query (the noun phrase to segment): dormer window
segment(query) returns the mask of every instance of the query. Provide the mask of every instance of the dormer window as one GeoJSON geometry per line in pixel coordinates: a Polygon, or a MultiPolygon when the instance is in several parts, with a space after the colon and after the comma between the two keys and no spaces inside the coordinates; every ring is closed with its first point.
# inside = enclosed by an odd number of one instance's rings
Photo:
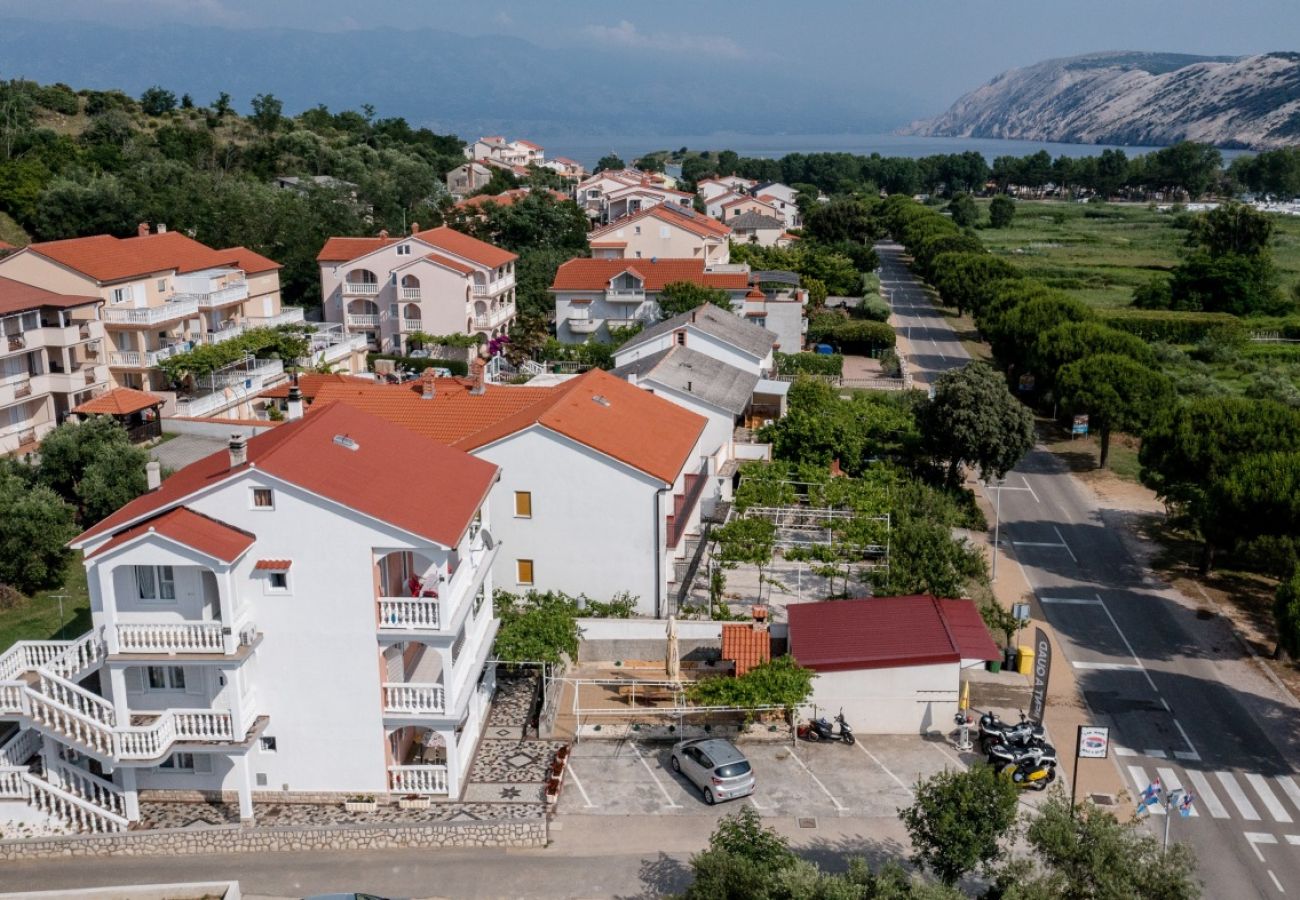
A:
{"type": "Polygon", "coordinates": [[[407,243],[397,245],[396,250],[396,255],[401,256],[410,256],[412,251],[411,245],[407,243]]]}

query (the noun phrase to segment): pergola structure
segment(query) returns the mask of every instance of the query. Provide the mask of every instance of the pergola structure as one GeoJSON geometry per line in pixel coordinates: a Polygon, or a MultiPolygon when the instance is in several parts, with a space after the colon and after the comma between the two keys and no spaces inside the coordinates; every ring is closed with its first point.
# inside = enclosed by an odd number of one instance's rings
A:
{"type": "Polygon", "coordinates": [[[75,407],[70,412],[84,419],[93,415],[109,415],[126,429],[131,441],[137,443],[162,436],[160,409],[165,398],[146,392],[124,387],[119,387],[106,392],[75,407]]]}

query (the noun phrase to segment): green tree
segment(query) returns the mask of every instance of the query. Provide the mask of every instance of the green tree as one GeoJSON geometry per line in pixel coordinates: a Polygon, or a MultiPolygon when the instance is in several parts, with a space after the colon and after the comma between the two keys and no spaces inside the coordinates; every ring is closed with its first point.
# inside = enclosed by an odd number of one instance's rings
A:
{"type": "Polygon", "coordinates": [[[959,315],[972,311],[979,313],[988,304],[987,292],[989,284],[1021,277],[1021,271],[1005,260],[985,253],[957,252],[945,252],[935,257],[931,264],[932,273],[931,281],[945,301],[956,307],[959,315]]]}
{"type": "Polygon", "coordinates": [[[833,244],[843,241],[861,244],[869,242],[876,237],[876,221],[872,215],[870,205],[858,197],[841,197],[824,204],[818,204],[811,208],[804,219],[804,235],[826,244],[833,244]]]}
{"type": "Polygon", "coordinates": [[[176,95],[172,92],[155,85],[145,90],[140,98],[141,111],[150,116],[160,116],[176,108],[177,102],[176,95]]]}
{"type": "Polygon", "coordinates": [[[999,194],[992,199],[989,206],[990,226],[995,229],[1001,229],[1010,227],[1014,219],[1016,211],[1015,201],[1010,197],[1004,194],[999,194]]]}
{"type": "Polygon", "coordinates": [[[212,105],[213,111],[218,118],[223,118],[232,112],[232,99],[229,93],[222,91],[212,105]]]}
{"type": "Polygon", "coordinates": [[[759,599],[761,603],[765,578],[764,569],[773,562],[776,528],[771,522],[761,518],[738,517],[713,530],[711,537],[719,547],[719,561],[725,566],[733,567],[738,564],[749,564],[757,567],[759,586],[759,599]]]}
{"type": "Polygon", "coordinates": [[[624,169],[626,165],[620,156],[611,152],[600,158],[597,162],[593,171],[597,173],[608,170],[619,170],[624,169]]]}
{"type": "Polygon", "coordinates": [[[146,453],[132,445],[124,428],[108,416],[93,416],[83,422],[66,422],[47,435],[42,442],[37,478],[67,501],[80,505],[84,523],[88,526],[145,491],[145,467],[148,458],[146,453]]]}
{"type": "Polygon", "coordinates": [[[660,292],[658,302],[660,318],[665,319],[697,308],[708,302],[724,309],[729,309],[730,305],[729,295],[721,289],[711,288],[685,281],[667,283],[660,292]]]}
{"type": "Polygon", "coordinates": [[[953,222],[963,228],[975,226],[979,222],[980,214],[978,207],[970,194],[961,193],[954,196],[947,208],[952,217],[953,222]]]}
{"type": "Polygon", "coordinates": [[[32,484],[12,471],[0,469],[0,584],[10,585],[27,594],[61,585],[72,553],[65,545],[78,533],[73,508],[48,487],[32,484]]]}
{"type": "Polygon", "coordinates": [[[953,885],[966,875],[979,869],[989,871],[1003,855],[1015,821],[1018,801],[1018,788],[989,766],[978,765],[966,770],[945,770],[916,784],[914,804],[900,811],[900,817],[908,832],[913,848],[913,860],[932,871],[944,885],[953,885]]]}
{"type": "Polygon", "coordinates": [[[801,667],[790,654],[755,665],[741,676],[724,675],[706,678],[694,682],[688,687],[687,696],[693,704],[701,706],[718,706],[751,709],[774,707],[793,709],[805,703],[812,694],[812,680],[816,674],[813,670],[801,667]]]}
{"type": "Polygon", "coordinates": [[[144,449],[128,445],[101,449],[86,466],[77,487],[76,495],[82,512],[82,520],[87,526],[102,519],[147,491],[146,466],[150,457],[144,449]]]}
{"type": "Polygon", "coordinates": [[[1300,658],[1300,568],[1290,576],[1280,583],[1277,590],[1274,608],[1276,625],[1278,632],[1278,648],[1293,658],[1300,658]]]}
{"type": "Polygon", "coordinates": [[[1300,534],[1300,451],[1292,447],[1284,450],[1238,456],[1220,477],[1208,485],[1202,526],[1207,538],[1219,546],[1240,544],[1265,535],[1286,538],[1300,534]]]}
{"type": "Polygon", "coordinates": [[[1201,895],[1195,874],[1196,857],[1188,846],[1174,842],[1166,853],[1157,839],[1146,831],[1137,818],[1122,822],[1112,813],[1089,802],[1073,807],[1063,791],[1056,791],[1039,807],[1025,833],[1031,852],[1027,861],[1010,866],[998,879],[1003,900],[1110,900],[1114,898],[1140,897],[1155,900],[1193,900],[1201,895]]]}
{"type": "Polygon", "coordinates": [[[1167,378],[1142,364],[1121,356],[1103,353],[1064,366],[1057,375],[1057,387],[1063,407],[1076,413],[1087,413],[1090,417],[1090,426],[1098,430],[1100,442],[1099,466],[1104,469],[1108,464],[1111,433],[1116,430],[1138,433],[1151,420],[1157,411],[1174,400],[1172,388],[1167,378]]]}
{"type": "Polygon", "coordinates": [[[251,101],[252,114],[250,118],[255,128],[264,135],[270,135],[278,129],[282,118],[283,103],[271,93],[258,93],[251,101]]]}
{"type": "Polygon", "coordinates": [[[1124,356],[1143,365],[1152,365],[1154,360],[1150,345],[1135,335],[1090,320],[1082,322],[1064,322],[1042,333],[1035,344],[1029,363],[1039,380],[1037,387],[1039,391],[1050,389],[1060,368],[1089,356],[1104,353],[1124,356]]]}
{"type": "Polygon", "coordinates": [[[691,858],[694,881],[683,896],[689,900],[745,900],[771,896],[772,883],[777,873],[794,865],[798,860],[787,841],[773,830],[763,826],[756,811],[746,806],[720,820],[710,839],[709,849],[691,858]]]}
{"type": "Polygon", "coordinates": [[[581,631],[576,622],[579,611],[577,600],[561,593],[549,591],[542,593],[530,591],[522,597],[497,589],[493,597],[494,612],[501,621],[493,648],[494,656],[502,661],[560,663],[563,657],[576,658],[581,631]]]}
{"type": "Polygon", "coordinates": [[[1201,248],[1212,256],[1234,254],[1250,257],[1258,256],[1268,250],[1275,231],[1274,218],[1245,204],[1230,201],[1195,217],[1188,232],[1187,241],[1190,246],[1201,248]]]}
{"type": "Polygon", "coordinates": [[[937,461],[947,461],[947,482],[955,487],[959,482],[960,466],[975,466],[986,480],[1000,479],[1017,464],[1033,445],[1034,437],[1032,412],[1009,393],[1004,378],[984,362],[975,360],[961,369],[946,371],[935,383],[934,399],[919,412],[918,419],[923,447],[937,461]]]}

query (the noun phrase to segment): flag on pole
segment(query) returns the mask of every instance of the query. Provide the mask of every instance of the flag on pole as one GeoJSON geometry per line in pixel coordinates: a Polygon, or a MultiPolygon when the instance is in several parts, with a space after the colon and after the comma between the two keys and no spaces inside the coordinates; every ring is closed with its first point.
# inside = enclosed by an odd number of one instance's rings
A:
{"type": "Polygon", "coordinates": [[[1192,807],[1195,799],[1194,794],[1187,792],[1183,796],[1178,806],[1180,816],[1185,817],[1189,817],[1192,813],[1192,807]]]}
{"type": "Polygon", "coordinates": [[[1141,794],[1138,799],[1138,806],[1139,812],[1157,804],[1162,790],[1160,779],[1156,777],[1141,794]]]}

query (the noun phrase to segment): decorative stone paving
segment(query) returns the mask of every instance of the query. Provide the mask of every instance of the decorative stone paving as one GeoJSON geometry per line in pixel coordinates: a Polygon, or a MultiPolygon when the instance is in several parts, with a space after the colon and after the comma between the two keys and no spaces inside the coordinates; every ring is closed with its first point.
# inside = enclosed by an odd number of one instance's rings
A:
{"type": "Polygon", "coordinates": [[[483,782],[516,784],[521,783],[544,783],[548,780],[551,761],[555,753],[563,744],[552,741],[511,741],[484,739],[480,746],[469,777],[471,783],[483,782]]]}
{"type": "MultiPolygon", "coordinates": [[[[524,793],[523,802],[436,802],[426,809],[402,809],[395,803],[380,806],[374,813],[349,813],[344,808],[342,802],[317,804],[259,803],[255,805],[255,820],[258,827],[298,826],[362,825],[372,823],[404,823],[446,821],[479,821],[529,819],[545,815],[541,796],[534,798],[524,793]]],[[[239,823],[238,806],[233,804],[141,802],[141,828],[199,828],[212,825],[239,823]]]]}
{"type": "Polygon", "coordinates": [[[497,677],[497,687],[484,735],[485,739],[507,740],[512,739],[519,740],[524,738],[539,676],[535,669],[512,672],[500,667],[497,677]]]}

